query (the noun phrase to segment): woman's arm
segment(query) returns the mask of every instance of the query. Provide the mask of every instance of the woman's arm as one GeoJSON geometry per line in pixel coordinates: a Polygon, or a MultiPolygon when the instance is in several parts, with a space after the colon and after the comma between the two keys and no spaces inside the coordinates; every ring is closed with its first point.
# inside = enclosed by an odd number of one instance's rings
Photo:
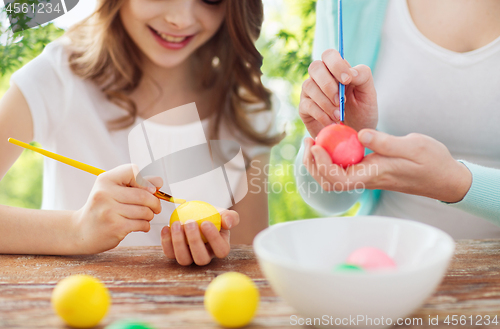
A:
{"type": "Polygon", "coordinates": [[[500,225],[500,170],[498,169],[489,168],[459,160],[461,162],[468,168],[472,176],[472,182],[468,191],[460,202],[452,203],[446,203],[453,207],[454,207],[483,218],[488,219],[495,224],[500,225]]]}
{"type": "MultiPolygon", "coordinates": [[[[247,170],[245,175],[240,179],[245,179],[248,186],[248,192],[244,198],[230,209],[240,214],[240,224],[235,228],[231,230],[231,243],[236,244],[251,244],[255,236],[262,230],[269,226],[268,209],[268,195],[267,191],[268,177],[268,167],[270,155],[268,153],[259,155],[252,159],[250,166],[247,170]]],[[[239,183],[239,189],[246,184],[239,183]]]]}

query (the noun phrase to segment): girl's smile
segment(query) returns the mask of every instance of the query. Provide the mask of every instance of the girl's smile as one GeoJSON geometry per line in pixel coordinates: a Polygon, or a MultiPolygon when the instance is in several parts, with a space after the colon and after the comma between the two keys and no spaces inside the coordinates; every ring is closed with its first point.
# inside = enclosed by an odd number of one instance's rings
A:
{"type": "Polygon", "coordinates": [[[172,49],[174,50],[183,48],[194,38],[195,34],[191,35],[179,36],[169,34],[157,31],[151,27],[149,27],[153,35],[160,45],[168,49],[172,49]]]}

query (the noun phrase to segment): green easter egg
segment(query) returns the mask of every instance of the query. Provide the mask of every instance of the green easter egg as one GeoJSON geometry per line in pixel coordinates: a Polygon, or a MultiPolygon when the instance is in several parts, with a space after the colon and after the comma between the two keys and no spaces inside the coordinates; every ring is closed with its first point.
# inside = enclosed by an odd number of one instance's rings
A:
{"type": "Polygon", "coordinates": [[[364,272],[364,269],[359,266],[351,264],[343,263],[338,265],[334,268],[334,272],[364,272]]]}
{"type": "Polygon", "coordinates": [[[122,321],[116,322],[106,327],[105,329],[155,329],[155,328],[143,322],[136,321],[130,320],[124,320],[122,321]]]}

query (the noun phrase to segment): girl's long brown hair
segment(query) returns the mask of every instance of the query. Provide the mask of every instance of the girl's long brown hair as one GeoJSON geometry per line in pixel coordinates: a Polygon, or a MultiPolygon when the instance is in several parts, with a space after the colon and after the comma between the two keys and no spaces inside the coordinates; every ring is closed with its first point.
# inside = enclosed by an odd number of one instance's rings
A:
{"type": "MultiPolygon", "coordinates": [[[[210,139],[216,139],[222,122],[227,123],[227,127],[234,133],[256,143],[272,146],[282,139],[282,135],[271,136],[266,132],[257,132],[251,125],[248,118],[250,105],[257,104],[257,111],[271,111],[271,95],[261,82],[261,74],[262,57],[254,45],[260,33],[263,20],[263,5],[261,0],[225,0],[226,12],[225,20],[216,34],[193,55],[199,58],[201,76],[199,88],[214,88],[220,96],[214,103],[216,111],[211,124],[210,139]],[[213,58],[218,58],[219,66],[212,65],[213,58]]],[[[137,106],[128,96],[139,84],[143,76],[140,51],[127,33],[121,21],[119,11],[125,0],[100,0],[96,11],[90,17],[73,27],[66,33],[71,40],[70,67],[76,75],[96,83],[109,100],[123,108],[129,113],[125,116],[109,123],[110,129],[118,129],[127,127],[133,124],[137,115],[137,106]]]]}

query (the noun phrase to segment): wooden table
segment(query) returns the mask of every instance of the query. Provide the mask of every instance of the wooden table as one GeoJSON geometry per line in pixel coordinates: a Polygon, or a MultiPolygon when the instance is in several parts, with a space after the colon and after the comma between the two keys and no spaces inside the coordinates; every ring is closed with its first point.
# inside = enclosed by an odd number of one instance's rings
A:
{"type": "MultiPolygon", "coordinates": [[[[256,282],[261,294],[261,302],[258,314],[249,328],[271,327],[276,328],[301,327],[290,325],[290,316],[296,312],[274,293],[260,270],[251,246],[233,246],[231,253],[225,260],[215,260],[206,267],[193,266],[183,267],[165,258],[160,247],[118,248],[98,255],[69,257],[51,256],[0,255],[0,328],[67,328],[51,309],[50,298],[55,284],[64,277],[79,273],[94,275],[105,282],[111,293],[113,304],[107,316],[98,328],[102,328],[118,319],[131,318],[141,319],[159,328],[218,328],[203,307],[203,296],[208,283],[219,274],[229,271],[237,271],[248,275],[256,282]]],[[[458,240],[455,256],[445,278],[435,293],[410,318],[422,317],[423,325],[405,326],[419,328],[477,328],[468,320],[468,326],[448,325],[443,322],[447,315],[472,315],[475,324],[477,316],[500,314],[500,240],[458,240]],[[440,318],[440,325],[428,325],[428,316],[440,318]]],[[[482,320],[482,327],[500,327],[493,324],[486,326],[482,320]]]]}

